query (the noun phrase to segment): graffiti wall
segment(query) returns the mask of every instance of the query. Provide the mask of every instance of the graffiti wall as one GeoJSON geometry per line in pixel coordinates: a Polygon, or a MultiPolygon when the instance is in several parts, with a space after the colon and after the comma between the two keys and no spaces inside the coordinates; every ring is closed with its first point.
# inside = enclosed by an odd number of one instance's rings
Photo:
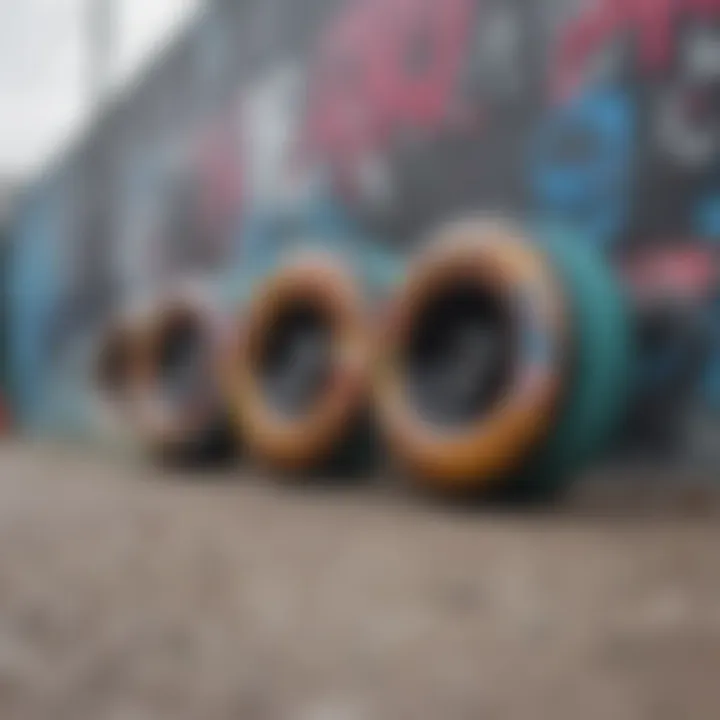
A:
{"type": "Polygon", "coordinates": [[[253,264],[274,239],[257,231],[263,220],[314,201],[343,212],[354,229],[352,243],[370,252],[410,254],[437,223],[459,214],[479,211],[516,217],[529,224],[558,223],[573,229],[579,241],[599,245],[614,259],[636,304],[643,362],[638,371],[638,404],[627,424],[632,445],[662,446],[682,455],[702,436],[703,453],[714,446],[715,416],[720,410],[720,298],[717,269],[720,234],[720,0],[259,0],[242,2],[214,1],[194,26],[98,124],[90,135],[31,191],[15,225],[14,298],[12,315],[13,381],[20,411],[31,425],[46,414],[44,383],[59,384],[65,355],[121,300],[178,274],[195,271],[215,273],[253,264]]]}

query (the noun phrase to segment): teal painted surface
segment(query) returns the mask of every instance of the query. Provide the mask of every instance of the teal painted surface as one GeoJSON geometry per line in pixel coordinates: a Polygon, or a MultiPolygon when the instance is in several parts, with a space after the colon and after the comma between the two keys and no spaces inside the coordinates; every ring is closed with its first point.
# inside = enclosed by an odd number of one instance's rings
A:
{"type": "Polygon", "coordinates": [[[607,451],[614,434],[620,431],[631,400],[631,381],[636,361],[630,319],[630,305],[607,259],[599,250],[576,233],[556,226],[536,229],[541,244],[557,272],[569,302],[574,344],[571,354],[571,367],[566,376],[569,382],[559,416],[550,435],[517,480],[521,489],[549,492],[559,489],[607,451]]]}
{"type": "Polygon", "coordinates": [[[13,239],[13,251],[9,261],[8,294],[10,313],[8,328],[9,347],[9,373],[12,399],[19,423],[26,428],[41,428],[48,425],[50,418],[50,378],[47,373],[52,366],[47,362],[48,340],[54,311],[60,298],[60,280],[57,269],[62,265],[60,255],[63,249],[59,246],[56,228],[62,221],[62,207],[59,203],[60,198],[49,195],[40,194],[34,201],[35,207],[23,216],[25,220],[13,239]]]}

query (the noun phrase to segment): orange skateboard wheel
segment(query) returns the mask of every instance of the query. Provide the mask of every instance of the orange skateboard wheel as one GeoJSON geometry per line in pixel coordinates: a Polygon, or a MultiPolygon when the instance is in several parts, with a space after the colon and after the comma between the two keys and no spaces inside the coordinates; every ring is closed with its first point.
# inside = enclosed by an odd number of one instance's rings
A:
{"type": "Polygon", "coordinates": [[[236,343],[229,390],[239,431],[253,454],[268,464],[287,471],[312,472],[324,468],[352,434],[369,403],[371,343],[368,313],[360,284],[342,262],[326,254],[308,253],[283,267],[262,284],[239,319],[243,338],[236,343]]]}
{"type": "Polygon", "coordinates": [[[479,220],[466,220],[447,225],[410,269],[406,282],[395,297],[381,345],[375,381],[375,399],[381,426],[393,454],[425,488],[443,491],[478,491],[503,482],[549,431],[559,403],[571,334],[561,287],[544,256],[521,231],[509,225],[479,220]]]}

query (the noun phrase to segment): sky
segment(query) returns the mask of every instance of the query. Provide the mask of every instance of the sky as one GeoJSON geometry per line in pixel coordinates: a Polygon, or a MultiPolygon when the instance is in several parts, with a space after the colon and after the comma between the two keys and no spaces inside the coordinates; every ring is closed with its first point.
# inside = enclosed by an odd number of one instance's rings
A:
{"type": "MultiPolygon", "coordinates": [[[[88,5],[98,0],[0,0],[0,180],[26,180],[39,171],[45,163],[79,132],[90,116],[89,87],[89,59],[87,33],[88,5]]],[[[198,8],[202,0],[114,0],[113,7],[115,33],[111,78],[113,88],[118,89],[139,71],[156,49],[166,43],[198,8]]]]}

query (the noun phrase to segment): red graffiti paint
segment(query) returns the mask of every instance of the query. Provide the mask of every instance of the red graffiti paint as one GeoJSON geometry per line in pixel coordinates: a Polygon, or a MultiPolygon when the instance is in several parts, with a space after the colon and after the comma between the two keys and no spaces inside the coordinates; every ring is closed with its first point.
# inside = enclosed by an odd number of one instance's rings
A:
{"type": "Polygon", "coordinates": [[[647,293],[661,290],[689,296],[705,297],[718,284],[719,274],[718,256],[713,249],[701,246],[675,247],[669,246],[665,248],[657,248],[640,253],[626,260],[621,266],[622,275],[629,286],[636,295],[642,296],[647,293]]]}
{"type": "Polygon", "coordinates": [[[329,151],[340,150],[350,154],[368,149],[376,142],[382,133],[380,80],[382,72],[379,54],[373,51],[377,31],[374,27],[377,23],[364,4],[356,3],[334,23],[321,41],[318,60],[312,70],[309,98],[309,139],[312,150],[320,149],[329,151]]]}
{"type": "Polygon", "coordinates": [[[589,62],[605,47],[622,33],[631,33],[638,43],[638,58],[643,72],[651,73],[665,69],[672,56],[675,34],[679,21],[687,17],[720,18],[720,0],[597,0],[568,25],[562,35],[554,65],[552,84],[553,98],[562,101],[582,87],[589,62]]]}
{"type": "Polygon", "coordinates": [[[475,0],[355,0],[331,25],[321,41],[317,59],[311,71],[307,128],[307,145],[311,152],[331,160],[337,169],[349,169],[364,154],[380,151],[404,127],[433,132],[452,119],[455,108],[456,85],[467,49],[475,0]]]}
{"type": "Polygon", "coordinates": [[[196,171],[199,177],[200,195],[199,207],[203,224],[208,228],[209,236],[230,224],[233,218],[238,216],[241,208],[242,196],[241,152],[231,123],[221,123],[210,128],[200,143],[196,171]]]}
{"type": "Polygon", "coordinates": [[[385,71],[382,75],[383,85],[390,121],[410,124],[432,130],[446,122],[455,100],[456,79],[460,73],[464,56],[467,50],[472,17],[472,2],[468,0],[452,0],[439,3],[432,0],[395,0],[391,7],[393,12],[387,16],[387,32],[383,38],[385,46],[379,48],[383,55],[385,71]]]}

